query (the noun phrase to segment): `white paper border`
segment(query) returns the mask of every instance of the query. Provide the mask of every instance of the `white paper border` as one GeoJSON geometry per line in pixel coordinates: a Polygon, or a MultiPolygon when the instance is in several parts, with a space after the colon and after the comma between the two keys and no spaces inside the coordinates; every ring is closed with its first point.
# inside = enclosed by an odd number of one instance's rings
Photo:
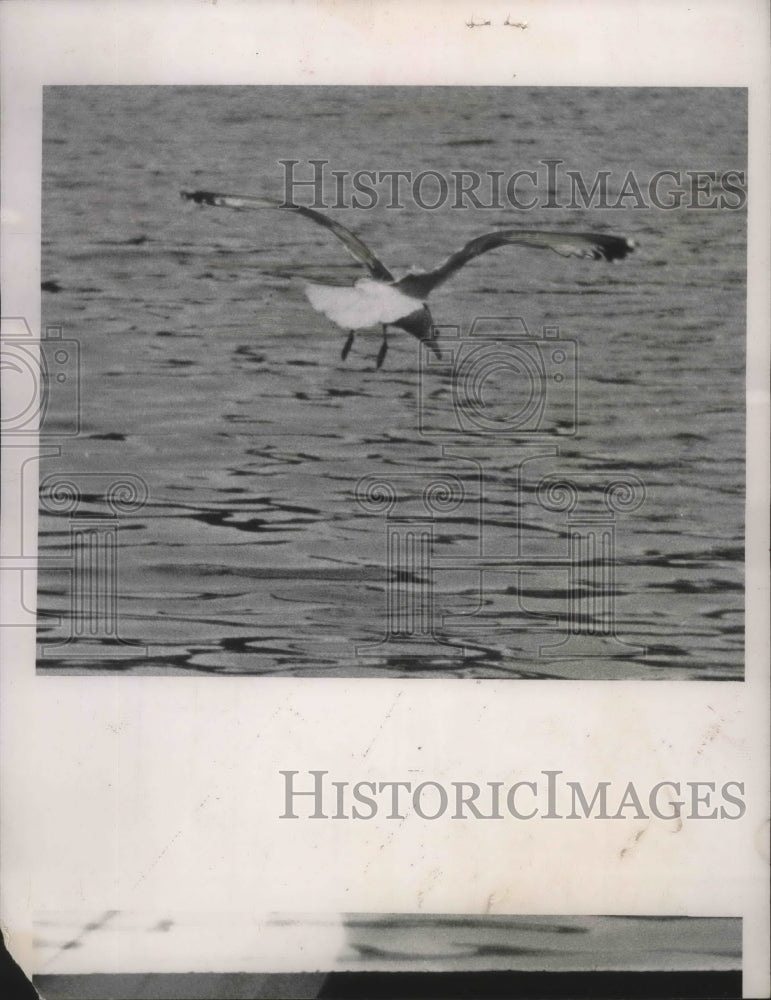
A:
{"type": "MultiPolygon", "coordinates": [[[[567,755],[573,733],[564,734],[558,720],[586,716],[599,753],[618,758],[619,717],[635,717],[626,747],[631,767],[647,771],[652,733],[671,742],[658,774],[720,775],[739,765],[748,787],[744,837],[714,844],[711,827],[689,842],[685,879],[682,858],[672,864],[671,912],[699,905],[694,883],[735,869],[737,851],[745,857],[743,886],[719,884],[713,897],[720,913],[745,917],[745,993],[756,996],[767,967],[768,914],[763,860],[767,820],[768,694],[768,471],[769,129],[768,10],[762,2],[636,3],[524,0],[517,2],[464,3],[251,2],[190,0],[91,2],[8,0],[0,6],[2,35],[3,213],[2,275],[4,316],[24,316],[35,332],[39,327],[41,85],[104,83],[278,83],[747,86],[750,111],[750,206],[749,231],[747,684],[535,683],[286,681],[182,678],[34,678],[34,631],[25,627],[4,629],[2,688],[2,923],[11,949],[30,970],[32,911],[72,892],[84,862],[66,828],[85,822],[81,809],[93,807],[92,823],[112,823],[108,805],[124,809],[125,785],[117,797],[102,784],[111,760],[149,761],[175,720],[172,737],[197,739],[214,754],[227,719],[235,725],[290,704],[306,721],[300,733],[287,724],[269,745],[277,767],[294,765],[286,759],[287,740],[295,740],[297,767],[315,767],[320,756],[364,779],[363,752],[370,770],[415,766],[416,758],[393,759],[411,719],[425,723],[427,707],[461,727],[471,710],[485,714],[485,732],[508,748],[520,767],[549,766],[563,738],[567,755]],[[357,709],[343,741],[330,742],[326,725],[333,705],[355,700],[357,709]],[[507,14],[528,23],[528,31],[469,31],[464,24],[472,13],[501,22],[507,14]],[[380,749],[370,747],[385,704],[402,705],[391,729],[380,730],[380,749]],[[716,715],[724,721],[723,737],[693,757],[716,715]],[[535,723],[510,734],[513,709],[535,723]],[[55,849],[57,834],[74,855],[55,849]]],[[[137,836],[130,854],[140,860],[190,804],[168,795],[196,778],[199,798],[208,794],[218,774],[173,753],[157,792],[170,810],[137,836]]],[[[5,452],[3,553],[18,554],[18,463],[5,452]]],[[[643,874],[612,891],[616,912],[650,912],[643,874]]],[[[472,776],[495,778],[500,759],[485,757],[485,746],[465,744],[463,760],[472,776]]],[[[562,912],[613,912],[578,879],[562,912]]],[[[452,731],[429,726],[435,769],[452,754],[452,731]]],[[[16,590],[3,588],[3,622],[24,621],[16,590]]],[[[25,509],[24,530],[35,536],[34,502],[25,509]]],[[[245,773],[230,778],[243,788],[251,776],[245,773]]],[[[453,859],[458,844],[444,846],[453,859]]],[[[252,821],[264,819],[256,805],[252,821]]]]}

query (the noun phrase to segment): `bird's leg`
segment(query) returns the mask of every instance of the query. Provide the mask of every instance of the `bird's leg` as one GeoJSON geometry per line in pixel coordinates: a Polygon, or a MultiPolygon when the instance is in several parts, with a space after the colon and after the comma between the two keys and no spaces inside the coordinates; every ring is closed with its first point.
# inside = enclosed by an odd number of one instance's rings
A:
{"type": "Polygon", "coordinates": [[[354,339],[355,331],[350,331],[347,339],[342,349],[341,355],[341,359],[345,361],[351,349],[354,339]]]}
{"type": "Polygon", "coordinates": [[[382,326],[383,340],[376,359],[376,368],[379,369],[384,361],[388,349],[387,334],[387,327],[384,323],[382,326]]]}

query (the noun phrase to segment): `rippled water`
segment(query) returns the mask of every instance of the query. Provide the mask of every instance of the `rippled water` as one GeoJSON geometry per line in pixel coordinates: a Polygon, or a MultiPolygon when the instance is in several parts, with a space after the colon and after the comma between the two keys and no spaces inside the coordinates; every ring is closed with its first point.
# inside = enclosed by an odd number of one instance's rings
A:
{"type": "MultiPolygon", "coordinates": [[[[536,170],[544,157],[558,158],[589,181],[600,170],[610,171],[613,190],[630,170],[645,181],[658,170],[743,170],[746,146],[745,93],[736,90],[380,88],[47,88],[45,92],[42,268],[44,321],[80,345],[80,434],[56,439],[62,455],[45,460],[40,542],[41,670],[380,676],[739,679],[743,676],[745,215],[731,210],[547,209],[529,211],[407,207],[329,211],[359,234],[393,269],[434,265],[473,236],[499,226],[620,232],[636,240],[637,252],[615,265],[505,247],[471,263],[431,297],[435,323],[467,333],[477,317],[503,317],[476,330],[501,343],[528,328],[527,352],[552,349],[542,329],[558,327],[569,378],[550,396],[539,434],[518,434],[505,415],[520,412],[530,383],[505,362],[485,378],[477,408],[458,397],[448,364],[423,371],[417,341],[395,332],[383,369],[376,371],[377,333],[360,334],[345,364],[339,358],[344,334],[308,307],[302,278],[343,283],[361,275],[332,235],[289,212],[235,213],[181,203],[178,190],[193,187],[283,197],[282,159],[327,159],[338,170],[536,170]],[[84,600],[74,572],[73,534],[83,516],[103,518],[102,537],[117,536],[118,636],[100,622],[67,644],[84,600]],[[139,477],[147,501],[110,522],[105,490],[125,476],[139,477]],[[544,501],[559,498],[555,478],[577,483],[579,500],[572,511],[544,501]],[[56,502],[56,480],[66,475],[82,494],[78,507],[56,502]],[[396,498],[391,510],[372,502],[372,483],[385,482],[396,498]],[[625,480],[612,511],[604,502],[606,486],[625,480]],[[404,614],[424,610],[422,619],[387,618],[388,600],[404,614]],[[457,413],[466,425],[444,435],[457,413]]],[[[48,435],[73,429],[72,399],[53,388],[46,421],[48,435]]]]}

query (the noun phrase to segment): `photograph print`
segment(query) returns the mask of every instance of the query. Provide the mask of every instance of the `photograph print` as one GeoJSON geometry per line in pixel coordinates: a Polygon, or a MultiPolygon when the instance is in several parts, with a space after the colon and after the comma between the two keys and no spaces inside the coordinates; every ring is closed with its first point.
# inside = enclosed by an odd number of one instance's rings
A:
{"type": "Polygon", "coordinates": [[[140,954],[168,968],[188,968],[192,955],[200,954],[223,924],[214,926],[211,919],[172,914],[162,919],[139,913],[109,910],[86,921],[72,913],[48,913],[35,924],[35,950],[40,970],[33,982],[47,1000],[243,1000],[301,1000],[313,998],[366,1000],[510,1000],[517,998],[679,997],[741,997],[742,919],[729,917],[605,916],[394,913],[277,914],[247,926],[228,920],[222,947],[234,972],[140,972],[129,956],[140,954]],[[124,970],[110,973],[93,972],[109,953],[124,970]],[[298,971],[286,972],[284,958],[293,947],[298,971]],[[273,967],[266,959],[272,953],[273,967]]]}
{"type": "Polygon", "coordinates": [[[241,86],[45,86],[43,96],[42,291],[45,391],[42,402],[37,670],[43,674],[254,675],[281,677],[743,680],[744,575],[747,91],[741,88],[241,86]]]}

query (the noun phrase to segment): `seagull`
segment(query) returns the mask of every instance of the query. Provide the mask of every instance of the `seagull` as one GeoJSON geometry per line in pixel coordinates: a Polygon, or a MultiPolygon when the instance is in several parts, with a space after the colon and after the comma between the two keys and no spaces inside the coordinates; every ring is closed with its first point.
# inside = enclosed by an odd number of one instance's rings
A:
{"type": "Polygon", "coordinates": [[[226,194],[202,190],[190,191],[183,190],[180,197],[198,204],[235,209],[280,209],[294,212],[328,229],[341,241],[353,258],[367,269],[369,276],[360,279],[352,286],[329,286],[307,282],[305,291],[312,307],[348,333],[341,355],[343,361],[349,355],[357,329],[381,326],[382,341],[376,360],[376,369],[380,368],[388,351],[387,327],[398,327],[425,343],[441,361],[435,340],[433,319],[427,304],[430,293],[471,260],[489,251],[508,244],[538,249],[549,249],[564,257],[577,257],[615,261],[623,258],[635,248],[634,242],[625,237],[606,234],[504,229],[486,233],[471,240],[432,271],[411,270],[398,280],[375,254],[350,230],[338,222],[315,210],[304,206],[280,203],[255,196],[226,194]]]}

